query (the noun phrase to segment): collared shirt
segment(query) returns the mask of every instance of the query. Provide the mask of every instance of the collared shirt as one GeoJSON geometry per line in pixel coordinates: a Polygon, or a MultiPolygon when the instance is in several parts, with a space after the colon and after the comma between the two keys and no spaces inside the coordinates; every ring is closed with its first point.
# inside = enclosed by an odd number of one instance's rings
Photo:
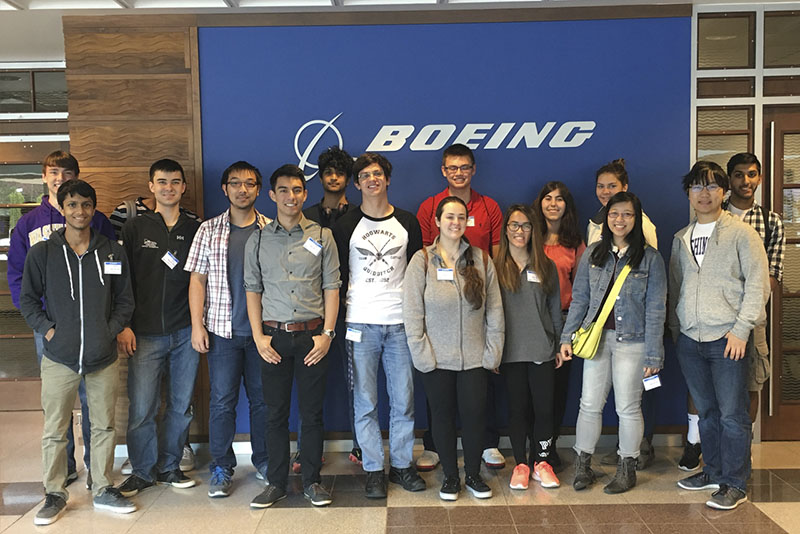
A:
{"type": "MultiPolygon", "coordinates": [[[[471,245],[476,246],[491,254],[491,246],[499,244],[502,227],[503,214],[497,202],[489,197],[478,193],[472,188],[469,202],[467,206],[469,218],[465,234],[471,245]]],[[[429,246],[439,234],[439,230],[435,223],[435,213],[439,202],[450,195],[449,188],[445,188],[442,192],[423,201],[418,210],[417,217],[422,232],[423,246],[429,246]]]]}
{"type": "MultiPolygon", "coordinates": [[[[191,272],[208,275],[204,314],[204,321],[207,329],[218,336],[228,339],[232,338],[232,302],[228,279],[228,254],[230,230],[230,208],[218,216],[203,222],[195,235],[184,269],[191,272]]],[[[257,227],[262,228],[269,223],[270,219],[256,211],[257,227]]]]}
{"type": "Polygon", "coordinates": [[[299,222],[293,229],[286,230],[276,219],[251,235],[245,247],[244,285],[247,292],[260,293],[262,297],[262,319],[283,322],[305,321],[324,316],[323,290],[337,289],[341,286],[338,252],[330,229],[322,227],[317,223],[302,216],[299,222]]]}
{"type": "MultiPolygon", "coordinates": [[[[765,246],[768,260],[770,276],[775,278],[778,282],[782,281],[785,240],[784,227],[781,217],[777,213],[767,210],[769,221],[770,236],[765,235],[767,230],[763,215],[762,209],[758,203],[754,202],[753,206],[743,214],[742,221],[754,228],[761,238],[765,246]]],[[[723,203],[723,209],[730,211],[730,205],[728,200],[723,203]]]]}

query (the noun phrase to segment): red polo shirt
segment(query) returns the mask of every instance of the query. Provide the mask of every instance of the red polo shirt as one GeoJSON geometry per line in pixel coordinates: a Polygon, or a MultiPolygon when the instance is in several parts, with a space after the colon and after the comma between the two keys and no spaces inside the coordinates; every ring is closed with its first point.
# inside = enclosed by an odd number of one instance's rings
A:
{"type": "MultiPolygon", "coordinates": [[[[479,194],[472,188],[469,202],[467,206],[469,219],[465,234],[471,244],[491,253],[491,246],[499,244],[502,225],[503,216],[499,206],[492,198],[479,194]]],[[[439,202],[450,195],[448,187],[442,192],[423,201],[418,210],[417,216],[422,232],[423,245],[427,246],[432,244],[440,229],[435,225],[435,212],[439,202]]]]}

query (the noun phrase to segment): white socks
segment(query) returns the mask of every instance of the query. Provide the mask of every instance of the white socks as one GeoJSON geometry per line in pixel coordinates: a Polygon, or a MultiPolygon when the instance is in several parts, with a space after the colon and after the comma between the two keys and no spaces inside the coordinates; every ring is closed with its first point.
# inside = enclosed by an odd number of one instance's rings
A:
{"type": "Polygon", "coordinates": [[[688,426],[687,441],[691,444],[696,444],[701,442],[698,423],[699,425],[699,415],[695,414],[688,414],[688,426]]]}

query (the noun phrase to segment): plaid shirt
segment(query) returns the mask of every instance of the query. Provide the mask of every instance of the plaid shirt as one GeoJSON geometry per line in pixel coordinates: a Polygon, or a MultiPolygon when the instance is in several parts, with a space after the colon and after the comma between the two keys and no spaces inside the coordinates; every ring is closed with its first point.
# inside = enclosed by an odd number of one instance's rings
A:
{"type": "MultiPolygon", "coordinates": [[[[184,267],[186,271],[208,275],[204,313],[204,321],[207,329],[218,336],[228,339],[232,338],[232,301],[228,281],[228,251],[230,231],[230,209],[219,215],[202,223],[195,236],[184,267]]],[[[256,211],[258,228],[262,228],[272,220],[256,211]]]]}
{"type": "MultiPolygon", "coordinates": [[[[754,202],[753,206],[744,214],[742,220],[754,228],[764,242],[768,260],[770,277],[775,278],[778,282],[782,282],[785,241],[784,227],[781,217],[776,213],[768,210],[768,213],[771,236],[767,240],[766,231],[762,210],[758,203],[754,202]]],[[[723,209],[729,210],[729,201],[723,202],[723,209]]]]}

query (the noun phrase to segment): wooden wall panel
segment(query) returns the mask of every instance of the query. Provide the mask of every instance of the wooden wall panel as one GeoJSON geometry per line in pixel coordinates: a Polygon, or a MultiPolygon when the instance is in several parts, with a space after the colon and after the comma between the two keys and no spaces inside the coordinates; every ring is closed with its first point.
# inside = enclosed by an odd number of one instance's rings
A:
{"type": "Polygon", "coordinates": [[[70,129],[70,145],[76,156],[80,154],[79,161],[95,167],[114,167],[149,166],[152,162],[162,158],[170,158],[180,162],[191,162],[193,155],[191,123],[187,121],[175,122],[158,122],[129,121],[124,123],[72,123],[70,129]]]}
{"type": "Polygon", "coordinates": [[[192,96],[191,77],[187,75],[178,75],[174,77],[162,76],[133,78],[129,76],[112,76],[104,77],[79,75],[68,78],[69,113],[71,120],[133,118],[143,120],[190,120],[192,115],[192,96]]]}
{"type": "MultiPolygon", "coordinates": [[[[106,215],[110,215],[113,210],[125,199],[133,199],[141,196],[148,198],[151,194],[148,187],[149,179],[149,167],[116,172],[111,172],[101,169],[82,169],[81,178],[91,184],[97,192],[98,202],[97,208],[106,215]]],[[[184,167],[187,183],[187,189],[182,199],[181,205],[193,211],[198,193],[193,185],[195,181],[195,175],[193,167],[184,167]]]]}
{"type": "Polygon", "coordinates": [[[106,31],[94,33],[90,32],[83,33],[65,32],[65,50],[68,72],[75,73],[163,73],[190,72],[190,59],[187,54],[188,48],[189,33],[188,28],[182,31],[126,31],[115,32],[110,29],[106,31]]]}

